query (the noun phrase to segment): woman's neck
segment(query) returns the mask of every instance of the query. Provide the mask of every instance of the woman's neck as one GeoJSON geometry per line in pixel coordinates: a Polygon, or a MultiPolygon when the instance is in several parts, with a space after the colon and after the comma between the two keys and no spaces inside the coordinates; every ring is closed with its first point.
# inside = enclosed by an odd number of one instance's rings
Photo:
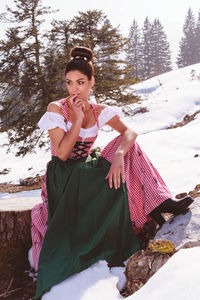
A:
{"type": "Polygon", "coordinates": [[[84,104],[85,106],[84,112],[87,113],[89,110],[90,112],[91,106],[91,104],[88,100],[87,104],[84,104]]]}

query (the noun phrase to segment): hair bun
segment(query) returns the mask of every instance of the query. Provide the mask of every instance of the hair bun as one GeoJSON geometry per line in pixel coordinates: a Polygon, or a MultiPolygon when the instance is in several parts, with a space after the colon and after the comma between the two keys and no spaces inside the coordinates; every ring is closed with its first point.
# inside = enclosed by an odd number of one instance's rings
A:
{"type": "Polygon", "coordinates": [[[93,56],[94,58],[93,52],[92,50],[86,47],[77,46],[72,49],[70,54],[71,58],[76,59],[87,59],[89,61],[93,61],[93,56]]]}

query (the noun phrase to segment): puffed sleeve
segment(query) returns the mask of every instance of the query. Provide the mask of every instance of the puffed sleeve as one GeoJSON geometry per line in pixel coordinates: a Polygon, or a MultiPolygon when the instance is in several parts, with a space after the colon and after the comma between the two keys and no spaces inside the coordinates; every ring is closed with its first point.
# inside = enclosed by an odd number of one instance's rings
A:
{"type": "Polygon", "coordinates": [[[64,121],[64,117],[61,115],[57,113],[51,112],[46,112],[39,121],[38,124],[38,125],[41,130],[46,131],[58,127],[62,129],[66,132],[67,132],[67,127],[65,122],[64,121]]]}
{"type": "Polygon", "coordinates": [[[103,126],[110,120],[115,116],[123,117],[123,116],[122,112],[118,109],[110,107],[107,107],[103,109],[100,114],[98,118],[99,122],[100,129],[103,126]]]}

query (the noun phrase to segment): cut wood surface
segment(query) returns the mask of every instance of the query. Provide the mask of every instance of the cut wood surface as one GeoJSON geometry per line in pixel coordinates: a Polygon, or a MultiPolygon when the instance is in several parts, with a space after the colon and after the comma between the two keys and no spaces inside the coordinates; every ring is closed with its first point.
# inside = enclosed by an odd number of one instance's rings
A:
{"type": "Polygon", "coordinates": [[[40,196],[36,197],[23,197],[25,196],[19,197],[10,197],[10,195],[9,194],[8,198],[4,198],[0,199],[0,212],[3,211],[21,211],[30,210],[37,204],[41,202],[42,202],[42,200],[40,196]]]}

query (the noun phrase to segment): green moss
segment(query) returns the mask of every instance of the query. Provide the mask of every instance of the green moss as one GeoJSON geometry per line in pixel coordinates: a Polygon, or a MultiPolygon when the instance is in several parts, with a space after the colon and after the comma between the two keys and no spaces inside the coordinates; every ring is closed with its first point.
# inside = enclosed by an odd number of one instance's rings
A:
{"type": "Polygon", "coordinates": [[[175,251],[175,247],[172,241],[163,239],[157,239],[159,240],[151,241],[149,244],[147,248],[148,249],[154,252],[167,253],[171,253],[175,251]]]}

